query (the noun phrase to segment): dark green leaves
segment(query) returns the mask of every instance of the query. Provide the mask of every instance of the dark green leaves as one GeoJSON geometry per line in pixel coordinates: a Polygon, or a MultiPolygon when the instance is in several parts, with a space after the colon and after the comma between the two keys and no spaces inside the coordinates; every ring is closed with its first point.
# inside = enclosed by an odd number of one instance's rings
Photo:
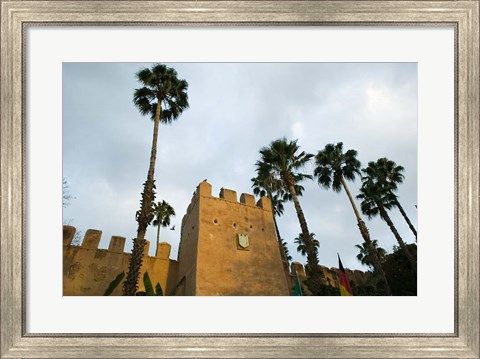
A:
{"type": "Polygon", "coordinates": [[[143,279],[146,293],[148,293],[151,295],[153,295],[154,291],[150,278],[147,271],[146,273],[145,271],[143,279]]]}
{"type": "Polygon", "coordinates": [[[323,150],[319,151],[315,157],[315,166],[314,175],[320,185],[327,189],[332,188],[335,192],[340,192],[342,188],[341,178],[351,181],[355,179],[356,174],[360,174],[360,162],[356,159],[357,151],[351,149],[344,153],[343,152],[343,143],[339,141],[336,145],[332,144],[327,144],[323,150]]]}
{"type": "MultiPolygon", "coordinates": [[[[298,237],[294,239],[294,243],[298,244],[297,245],[297,252],[301,253],[302,256],[305,256],[307,253],[307,248],[305,244],[304,237],[302,233],[300,233],[298,237]]],[[[320,242],[316,239],[315,238],[315,233],[310,233],[311,239],[312,242],[316,250],[320,247],[320,242]]]]}
{"type": "Polygon", "coordinates": [[[312,179],[311,175],[299,172],[311,159],[314,156],[303,151],[299,152],[300,148],[297,144],[297,140],[288,141],[285,137],[271,142],[268,147],[263,147],[260,151],[261,159],[256,164],[257,178],[265,178],[270,176],[282,186],[287,193],[288,191],[288,186],[297,184],[306,179],[312,179]]]}
{"type": "Polygon", "coordinates": [[[172,216],[175,216],[175,212],[173,207],[168,203],[164,200],[161,201],[163,202],[154,203],[152,209],[154,217],[153,224],[155,226],[159,226],[166,227],[170,225],[170,221],[172,216]]]}
{"type": "Polygon", "coordinates": [[[381,158],[378,160],[369,162],[367,167],[361,171],[366,175],[362,177],[362,184],[359,195],[356,197],[362,200],[361,206],[362,212],[370,218],[376,216],[379,212],[376,202],[381,203],[386,209],[390,209],[397,204],[397,197],[394,193],[397,189],[397,184],[403,182],[404,177],[402,173],[404,169],[402,166],[398,166],[394,161],[389,160],[386,158],[381,158]]]}
{"type": "Polygon", "coordinates": [[[125,276],[125,272],[122,272],[111,282],[106,290],[103,295],[105,296],[109,296],[123,280],[125,276]]]}
{"type": "Polygon", "coordinates": [[[188,82],[177,78],[177,72],[173,69],[161,64],[154,64],[151,69],[144,68],[136,74],[137,80],[145,86],[135,90],[133,100],[135,105],[139,110],[142,115],[150,114],[152,120],[155,119],[158,104],[161,104],[161,110],[160,122],[168,124],[177,119],[183,111],[189,107],[187,89],[188,91],[188,82]]]}
{"type": "Polygon", "coordinates": [[[143,278],[144,285],[145,289],[145,291],[141,291],[136,293],[136,296],[163,296],[163,291],[159,283],[156,284],[155,289],[154,289],[150,278],[147,271],[146,273],[145,271],[143,278]]]}
{"type": "Polygon", "coordinates": [[[369,162],[367,167],[362,170],[365,175],[362,179],[363,182],[369,181],[373,182],[379,186],[381,186],[383,191],[397,191],[397,184],[402,183],[404,178],[403,172],[404,168],[398,165],[393,161],[389,160],[386,158],[380,158],[375,162],[373,161],[369,162]]]}

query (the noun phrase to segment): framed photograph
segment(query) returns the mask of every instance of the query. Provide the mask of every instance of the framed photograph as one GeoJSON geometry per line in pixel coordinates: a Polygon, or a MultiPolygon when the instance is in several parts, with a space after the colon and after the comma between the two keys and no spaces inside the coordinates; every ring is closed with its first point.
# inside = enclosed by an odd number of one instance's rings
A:
{"type": "MultiPolygon", "coordinates": [[[[1,250],[1,358],[58,357],[78,358],[243,357],[267,358],[314,357],[369,358],[373,357],[480,358],[479,194],[479,1],[151,1],[1,1],[1,223],[0,228],[1,250]],[[224,201],[250,208],[245,220],[228,223],[235,256],[252,257],[258,270],[263,265],[256,255],[257,230],[275,237],[273,223],[254,219],[258,210],[269,210],[270,201],[255,199],[237,177],[253,178],[242,162],[253,163],[261,147],[284,135],[304,146],[319,149],[329,142],[344,142],[369,155],[360,160],[366,165],[371,153],[397,153],[412,176],[408,206],[419,210],[413,220],[419,236],[414,291],[399,278],[402,290],[391,288],[394,295],[334,296],[294,296],[294,287],[278,289],[284,274],[279,256],[274,272],[265,278],[237,268],[209,264],[228,257],[221,245],[204,245],[204,268],[197,264],[196,280],[181,280],[182,262],[170,264],[171,276],[158,279],[160,288],[176,290],[190,296],[137,297],[100,295],[110,275],[99,264],[123,256],[123,239],[103,228],[113,239],[99,246],[100,232],[88,230],[80,247],[69,247],[75,234],[69,230],[85,217],[91,224],[101,217],[117,217],[114,226],[122,227],[124,210],[137,207],[141,188],[137,186],[126,205],[110,183],[130,189],[147,172],[137,169],[134,151],[143,144],[137,139],[135,105],[141,110],[140,100],[132,101],[136,73],[157,63],[165,64],[190,81],[190,127],[160,135],[165,147],[159,147],[163,170],[173,181],[156,180],[172,194],[178,220],[164,226],[163,237],[182,231],[181,242],[202,234],[189,220],[201,195],[227,212],[224,201]],[[87,284],[72,259],[64,270],[66,237],[70,260],[82,251],[94,253],[87,267],[95,281],[87,284]],[[74,201],[78,187],[83,201],[81,212],[71,212],[73,220],[67,223],[61,200],[74,201]],[[73,181],[72,194],[65,193],[65,175],[73,181]],[[243,283],[248,289],[230,289],[233,282],[243,283]],[[210,281],[208,275],[222,276],[224,283],[210,281]],[[60,244],[62,221],[64,225],[64,250],[60,244]],[[173,186],[182,183],[187,190],[186,194],[173,186]],[[107,183],[106,171],[114,178],[107,183]]],[[[332,266],[342,239],[343,224],[332,225],[344,215],[329,197],[307,199],[308,186],[303,197],[310,227],[329,228],[330,243],[320,238],[320,262],[332,266]],[[317,216],[316,207],[330,213],[330,218],[317,216]]],[[[157,239],[148,261],[169,261],[170,247],[157,239]]],[[[230,217],[211,217],[208,221],[209,234],[230,217]]],[[[349,256],[342,256],[343,264],[350,268],[349,256]]],[[[300,233],[297,223],[289,237],[300,233]]],[[[150,121],[143,120],[151,134],[150,121]]]]}

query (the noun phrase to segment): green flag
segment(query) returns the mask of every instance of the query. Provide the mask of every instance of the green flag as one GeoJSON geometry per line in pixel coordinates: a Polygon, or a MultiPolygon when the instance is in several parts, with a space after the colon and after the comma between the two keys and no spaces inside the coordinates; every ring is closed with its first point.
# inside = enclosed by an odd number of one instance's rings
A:
{"type": "Polygon", "coordinates": [[[303,296],[300,282],[298,275],[298,271],[296,274],[295,285],[295,287],[293,292],[293,296],[303,296]]]}

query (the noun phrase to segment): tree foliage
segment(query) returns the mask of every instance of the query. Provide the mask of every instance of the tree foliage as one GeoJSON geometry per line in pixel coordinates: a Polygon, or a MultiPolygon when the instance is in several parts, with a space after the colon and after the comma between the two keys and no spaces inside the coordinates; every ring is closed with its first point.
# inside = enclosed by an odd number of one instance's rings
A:
{"type": "Polygon", "coordinates": [[[171,217],[175,216],[175,212],[173,207],[168,203],[164,199],[160,202],[154,203],[153,207],[153,211],[154,219],[152,224],[157,227],[157,231],[156,246],[155,254],[158,255],[158,249],[160,241],[160,227],[166,227],[170,225],[171,217]]]}
{"type": "MultiPolygon", "coordinates": [[[[385,272],[392,295],[399,296],[413,296],[417,295],[417,278],[416,271],[411,269],[410,262],[405,253],[400,247],[395,246],[392,253],[387,253],[384,258],[382,266],[385,272]]],[[[351,281],[353,294],[357,296],[369,296],[386,295],[385,288],[377,273],[373,272],[371,278],[364,285],[357,285],[351,281]]],[[[416,260],[417,249],[416,244],[408,244],[407,247],[416,260]]]]}
{"type": "Polygon", "coordinates": [[[153,121],[156,121],[157,112],[160,108],[159,118],[160,122],[167,124],[171,123],[179,117],[185,109],[189,108],[188,96],[187,91],[189,83],[185,80],[179,79],[176,70],[165,65],[161,64],[154,64],[151,69],[145,68],[137,72],[136,76],[138,81],[143,84],[143,87],[139,88],[134,91],[134,96],[133,100],[135,105],[139,110],[142,115],[149,115],[153,121]],[[159,103],[162,107],[157,107],[159,103]]]}
{"type": "Polygon", "coordinates": [[[354,181],[357,174],[360,175],[360,170],[361,164],[357,157],[357,151],[352,149],[343,152],[343,143],[339,141],[336,145],[332,144],[327,144],[323,150],[319,151],[315,157],[315,165],[314,174],[319,184],[320,185],[327,189],[331,188],[336,192],[340,192],[342,189],[342,178],[343,178],[349,181],[354,181]]]}
{"type": "MultiPolygon", "coordinates": [[[[400,296],[413,296],[417,295],[417,278],[416,271],[412,270],[409,260],[402,249],[396,246],[391,254],[387,255],[385,262],[383,266],[387,276],[393,295],[400,296]]],[[[416,261],[417,255],[417,248],[416,244],[407,244],[408,250],[413,256],[416,261]]]]}
{"type": "MultiPolygon", "coordinates": [[[[299,233],[298,237],[294,238],[294,243],[297,244],[297,252],[298,252],[303,256],[307,255],[307,251],[302,233],[299,233]]],[[[315,233],[311,233],[310,235],[312,241],[317,251],[320,246],[320,242],[316,239],[315,238],[315,233]]]]}
{"type": "Polygon", "coordinates": [[[175,216],[175,212],[173,207],[168,203],[164,200],[160,202],[154,203],[153,208],[154,219],[152,225],[158,227],[156,226],[166,227],[170,225],[171,217],[175,216]]]}
{"type": "MultiPolygon", "coordinates": [[[[360,245],[360,244],[355,245],[356,248],[359,249],[359,254],[357,254],[356,258],[363,264],[368,266],[368,267],[372,268],[374,267],[372,261],[371,255],[369,253],[368,247],[365,242],[360,245]]],[[[385,260],[387,253],[385,249],[378,246],[378,241],[376,240],[372,240],[372,245],[375,249],[376,251],[381,264],[383,264],[385,260]]]]}

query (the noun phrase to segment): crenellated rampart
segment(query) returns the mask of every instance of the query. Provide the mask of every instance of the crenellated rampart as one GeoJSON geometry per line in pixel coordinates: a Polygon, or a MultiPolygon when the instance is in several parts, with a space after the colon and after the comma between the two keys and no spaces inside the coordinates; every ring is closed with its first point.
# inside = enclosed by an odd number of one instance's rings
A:
{"type": "Polygon", "coordinates": [[[197,187],[196,191],[193,193],[191,201],[187,209],[182,221],[182,229],[184,225],[184,222],[192,211],[198,202],[200,198],[205,198],[214,200],[225,201],[229,202],[236,203],[250,207],[256,207],[263,210],[267,211],[272,212],[272,207],[270,199],[267,197],[262,197],[255,203],[255,196],[251,194],[242,193],[240,197],[240,201],[237,200],[237,192],[233,190],[224,188],[222,186],[218,197],[212,196],[212,188],[211,184],[206,181],[202,181],[197,187]]]}
{"type": "MultiPolygon", "coordinates": [[[[112,236],[107,250],[98,248],[102,235],[102,231],[90,228],[86,231],[80,246],[75,246],[71,244],[76,232],[75,227],[63,225],[63,295],[83,295],[92,296],[103,295],[110,282],[123,271],[127,272],[131,254],[124,252],[126,237],[112,236]]],[[[153,283],[159,282],[164,292],[168,293],[169,285],[169,280],[175,273],[177,262],[170,259],[171,245],[165,242],[160,242],[157,256],[148,256],[150,242],[147,240],[141,275],[147,270],[153,283]]],[[[112,295],[121,295],[122,285],[118,285],[112,295]]],[[[143,290],[143,284],[140,280],[139,289],[143,290]]]]}
{"type": "MultiPolygon", "coordinates": [[[[178,262],[170,259],[171,245],[165,242],[160,242],[156,257],[148,255],[150,241],[146,243],[141,275],[147,270],[154,285],[159,282],[165,295],[289,295],[297,272],[301,280],[307,279],[303,265],[296,262],[292,263],[290,271],[283,263],[273,221],[272,205],[268,197],[263,197],[256,201],[254,195],[242,193],[237,201],[237,192],[223,187],[217,197],[212,196],[212,186],[205,181],[199,184],[182,220],[178,262]],[[247,239],[248,243],[239,243],[240,236],[247,239]]],[[[87,229],[80,246],[71,245],[77,229],[71,226],[63,225],[63,295],[102,296],[111,281],[122,272],[127,272],[131,255],[125,251],[126,237],[112,236],[107,249],[99,248],[102,232],[96,229],[87,229]]],[[[338,287],[338,269],[321,266],[324,284],[338,287]]],[[[350,280],[357,284],[364,284],[368,277],[368,273],[347,270],[347,274],[350,280]]],[[[121,295],[123,285],[119,284],[112,295],[121,295]]],[[[143,290],[143,280],[139,281],[139,290],[143,290]]],[[[304,291],[308,296],[308,288],[304,287],[304,291]]]]}

